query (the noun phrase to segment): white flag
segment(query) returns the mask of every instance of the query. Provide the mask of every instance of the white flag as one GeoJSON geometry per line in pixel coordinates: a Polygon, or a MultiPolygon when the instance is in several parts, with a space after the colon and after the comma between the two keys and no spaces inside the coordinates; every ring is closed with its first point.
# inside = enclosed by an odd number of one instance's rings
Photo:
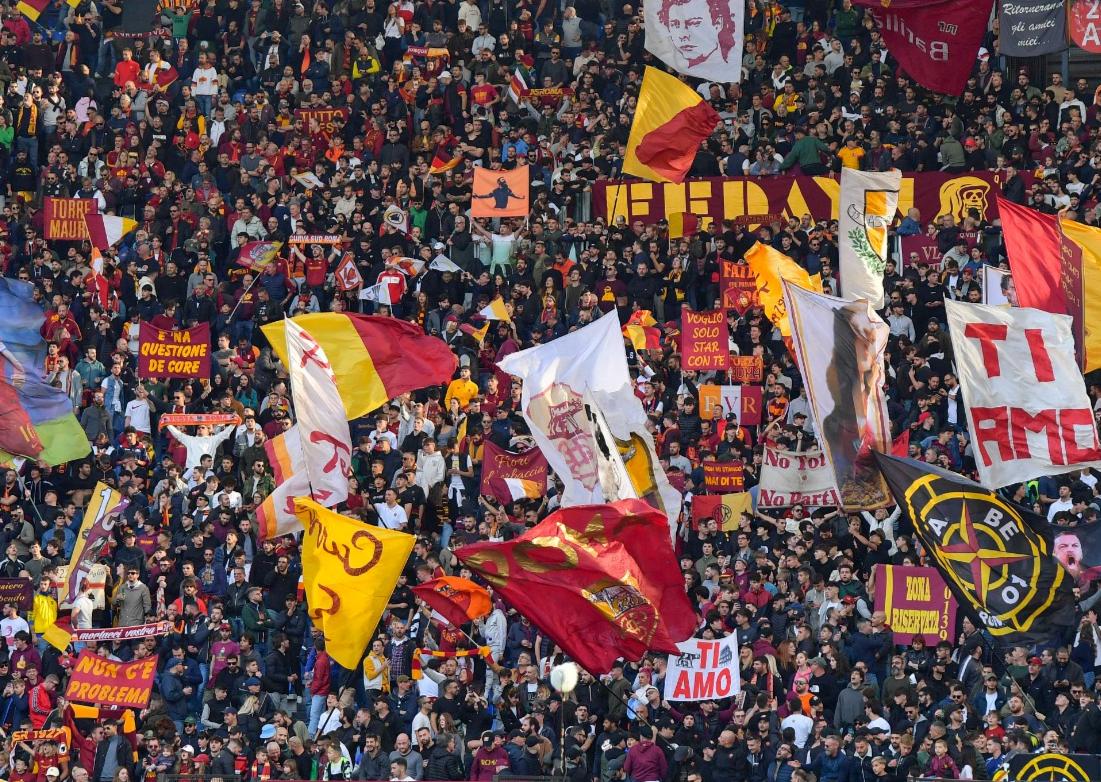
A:
{"type": "Polygon", "coordinates": [[[877,310],[884,304],[883,275],[888,252],[888,231],[896,213],[901,182],[901,172],[897,170],[882,172],[865,172],[843,167],[840,183],[839,228],[839,258],[840,286],[843,297],[851,301],[866,300],[877,310]]]}
{"type": "Polygon", "coordinates": [[[441,271],[449,271],[455,273],[460,273],[463,269],[444,255],[438,254],[432,261],[429,266],[430,269],[441,271]]]}
{"type": "Polygon", "coordinates": [[[1071,317],[1029,308],[1012,308],[945,301],[946,315],[964,401],[972,449],[982,485],[991,490],[1044,475],[1057,475],[1088,466],[1101,468],[1101,451],[1091,405],[1075,356],[1071,317]]]}
{"type": "Polygon", "coordinates": [[[391,204],[385,210],[383,216],[384,223],[398,231],[407,234],[409,231],[409,214],[395,204],[391,204]]]}
{"type": "Polygon", "coordinates": [[[331,507],[347,499],[349,469],[352,449],[347,416],[337,388],[331,365],[320,344],[294,320],[286,320],[286,331],[288,368],[306,474],[312,488],[313,499],[325,507],[331,507]]]}
{"type": "Polygon", "coordinates": [[[549,343],[510,355],[500,362],[501,369],[522,379],[521,409],[534,438],[551,466],[564,482],[563,505],[596,504],[628,498],[640,498],[666,513],[674,534],[680,514],[681,496],[670,484],[658,460],[644,409],[632,389],[618,317],[614,310],[597,321],[549,343]]]}
{"type": "Polygon", "coordinates": [[[1011,273],[985,263],[982,269],[982,278],[983,304],[1007,307],[1013,305],[1010,301],[1009,295],[1013,281],[1011,273]]]}
{"type": "Polygon", "coordinates": [[[381,304],[390,305],[392,304],[390,297],[389,286],[387,283],[379,283],[362,289],[359,294],[359,300],[374,301],[381,304]]]}

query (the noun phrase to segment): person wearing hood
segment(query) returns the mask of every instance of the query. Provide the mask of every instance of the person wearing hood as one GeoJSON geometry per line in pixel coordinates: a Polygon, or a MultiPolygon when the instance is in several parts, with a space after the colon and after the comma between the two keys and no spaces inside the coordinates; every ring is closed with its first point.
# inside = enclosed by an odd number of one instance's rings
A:
{"type": "Polygon", "coordinates": [[[652,728],[644,725],[640,730],[640,740],[628,750],[626,761],[623,768],[626,776],[638,782],[658,782],[664,779],[669,767],[665,754],[654,742],[654,733],[652,728]]]}

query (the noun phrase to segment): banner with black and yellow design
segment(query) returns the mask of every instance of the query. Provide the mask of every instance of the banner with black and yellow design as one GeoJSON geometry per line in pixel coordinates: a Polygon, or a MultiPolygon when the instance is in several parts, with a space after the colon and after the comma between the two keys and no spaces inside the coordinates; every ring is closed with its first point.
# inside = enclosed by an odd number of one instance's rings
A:
{"type": "Polygon", "coordinates": [[[957,474],[946,472],[909,459],[902,459],[877,453],[875,459],[902,511],[908,515],[930,558],[958,599],[962,609],[988,629],[991,636],[1007,645],[1057,640],[1062,629],[1073,625],[1075,606],[1072,579],[1053,557],[1053,541],[1034,520],[1034,514],[957,474]]]}

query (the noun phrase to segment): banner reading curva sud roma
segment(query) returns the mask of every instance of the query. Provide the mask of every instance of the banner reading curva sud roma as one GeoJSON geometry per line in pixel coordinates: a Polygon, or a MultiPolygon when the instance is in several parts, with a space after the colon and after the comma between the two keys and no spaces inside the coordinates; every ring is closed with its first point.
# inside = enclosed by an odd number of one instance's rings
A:
{"type": "Polygon", "coordinates": [[[139,327],[139,343],[138,374],[139,378],[209,378],[211,369],[210,324],[200,324],[188,330],[163,330],[142,322],[139,327]]]}
{"type": "Polygon", "coordinates": [[[103,706],[143,709],[148,705],[157,667],[157,656],[152,656],[128,663],[115,662],[101,657],[85,649],[80,654],[73,669],[69,685],[65,694],[67,699],[77,702],[103,706]]]}
{"type": "MultiPolygon", "coordinates": [[[[763,224],[809,214],[815,220],[835,220],[839,218],[840,184],[836,176],[776,176],[772,177],[717,177],[686,180],[682,183],[659,183],[640,181],[597,181],[593,183],[594,213],[613,220],[616,215],[650,224],[678,213],[688,213],[700,216],[700,229],[705,229],[714,220],[727,220],[746,225],[751,231],[763,224]]],[[[923,220],[939,220],[942,215],[951,214],[959,224],[971,209],[976,209],[987,222],[997,216],[996,194],[1002,184],[1002,176],[993,172],[981,171],[958,175],[936,172],[903,174],[900,185],[896,218],[901,219],[912,206],[919,209],[923,220]]]]}
{"type": "Polygon", "coordinates": [[[939,571],[932,567],[878,565],[875,574],[875,602],[886,615],[885,624],[893,632],[895,644],[909,644],[915,636],[921,636],[927,646],[935,646],[940,640],[948,640],[954,634],[957,604],[939,571]]]}

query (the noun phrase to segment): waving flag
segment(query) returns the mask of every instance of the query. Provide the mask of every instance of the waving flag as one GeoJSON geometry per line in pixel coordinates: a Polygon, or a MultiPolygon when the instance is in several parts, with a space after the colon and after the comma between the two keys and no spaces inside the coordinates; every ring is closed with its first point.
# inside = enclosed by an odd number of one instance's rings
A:
{"type": "Polygon", "coordinates": [[[445,256],[439,253],[432,261],[429,265],[429,269],[440,271],[448,271],[454,273],[458,273],[462,272],[462,268],[445,256]]]}
{"type": "Polygon", "coordinates": [[[526,498],[538,498],[547,493],[548,462],[537,447],[524,452],[512,452],[498,446],[489,439],[484,441],[482,473],[480,493],[493,497],[500,502],[509,503],[526,498]]]}
{"type": "Polygon", "coordinates": [[[237,263],[244,267],[257,272],[262,271],[276,259],[283,245],[283,242],[271,242],[263,240],[249,242],[240,246],[237,263]]]}
{"type": "Polygon", "coordinates": [[[511,323],[511,318],[502,297],[498,296],[485,307],[480,310],[478,314],[487,320],[495,320],[507,322],[511,323]]]}
{"type": "Polygon", "coordinates": [[[451,135],[439,144],[434,153],[429,169],[429,173],[434,175],[448,172],[463,162],[463,157],[455,152],[459,142],[457,138],[451,135]]]}
{"type": "MultiPolygon", "coordinates": [[[[366,415],[402,393],[449,382],[457,366],[457,358],[443,341],[427,335],[416,325],[393,318],[339,313],[312,313],[292,318],[311,334],[331,361],[336,383],[349,420],[366,415]]],[[[264,333],[284,364],[289,364],[282,320],[263,326],[264,333]]]]}
{"type": "Polygon", "coordinates": [[[977,625],[984,626],[1000,645],[1043,643],[1061,636],[1075,621],[1073,579],[1053,556],[1053,542],[1041,517],[962,477],[915,461],[878,454],[874,455],[894,497],[962,607],[977,625]]]}
{"type": "Polygon", "coordinates": [[[101,251],[112,247],[127,234],[136,228],[137,222],[132,219],[96,213],[84,213],[84,219],[90,240],[94,248],[101,251]]]}
{"type": "Polygon", "coordinates": [[[413,593],[453,625],[457,627],[488,615],[492,610],[492,602],[487,590],[471,581],[460,577],[445,576],[430,580],[412,588],[413,593]]]}
{"type": "Polygon", "coordinates": [[[347,252],[343,256],[334,271],[334,278],[338,288],[342,291],[347,291],[363,287],[364,281],[355,262],[352,252],[347,252]]]}
{"type": "Polygon", "coordinates": [[[383,216],[383,222],[392,228],[404,234],[408,234],[409,230],[409,216],[407,212],[399,207],[395,204],[390,204],[385,210],[383,216]]]}
{"type": "Polygon", "coordinates": [[[72,402],[64,391],[47,383],[40,369],[45,363],[47,347],[39,332],[45,320],[44,312],[33,298],[33,286],[29,282],[0,277],[0,384],[5,388],[0,396],[2,428],[7,434],[4,445],[0,445],[0,462],[9,462],[13,456],[33,457],[51,466],[82,458],[91,451],[90,444],[73,413],[72,402]],[[26,453],[7,451],[7,446],[25,449],[26,453]]]}
{"type": "Polygon", "coordinates": [[[587,505],[558,510],[522,535],[506,543],[478,543],[460,548],[454,553],[461,562],[493,586],[495,592],[532,621],[585,669],[594,674],[606,673],[617,658],[637,661],[649,650],[675,653],[677,644],[693,634],[696,619],[686,594],[668,534],[665,516],[640,500],[626,500],[607,505],[587,505]]]}
{"type": "Polygon", "coordinates": [[[783,281],[787,281],[801,288],[820,293],[821,285],[812,278],[803,267],[799,266],[794,260],[768,245],[757,242],[745,254],[745,258],[756,279],[756,285],[760,304],[766,316],[779,330],[782,336],[791,338],[791,323],[787,314],[788,308],[784,298],[783,281]]]}
{"type": "Polygon", "coordinates": [[[415,277],[421,274],[425,266],[425,261],[420,258],[415,258],[403,256],[390,259],[390,265],[408,277],[415,277]]]}
{"type": "Polygon", "coordinates": [[[844,298],[851,300],[866,299],[877,309],[881,307],[884,295],[883,276],[888,253],[888,232],[896,213],[902,176],[899,170],[865,172],[845,167],[841,172],[839,218],[839,260],[840,282],[844,298]]]}
{"type": "Polygon", "coordinates": [[[25,15],[33,21],[37,21],[42,12],[49,6],[49,0],[19,0],[16,5],[16,9],[25,15]]]}
{"type": "Polygon", "coordinates": [[[623,336],[627,338],[636,350],[651,350],[658,351],[662,350],[661,341],[661,332],[656,326],[656,322],[649,310],[638,310],[631,315],[622,329],[623,336]]]}
{"type": "Polygon", "coordinates": [[[693,163],[701,142],[710,136],[721,119],[716,111],[694,90],[674,77],[647,65],[629,136],[623,171],[648,180],[663,182],[683,182],[693,163]]]}
{"type": "Polygon", "coordinates": [[[300,497],[296,502],[296,511],[305,530],[301,552],[305,593],[311,619],[323,632],[327,651],[337,663],[349,670],[357,668],[411,552],[415,539],[412,535],[367,525],[324,508],[310,499],[300,497]]]}

